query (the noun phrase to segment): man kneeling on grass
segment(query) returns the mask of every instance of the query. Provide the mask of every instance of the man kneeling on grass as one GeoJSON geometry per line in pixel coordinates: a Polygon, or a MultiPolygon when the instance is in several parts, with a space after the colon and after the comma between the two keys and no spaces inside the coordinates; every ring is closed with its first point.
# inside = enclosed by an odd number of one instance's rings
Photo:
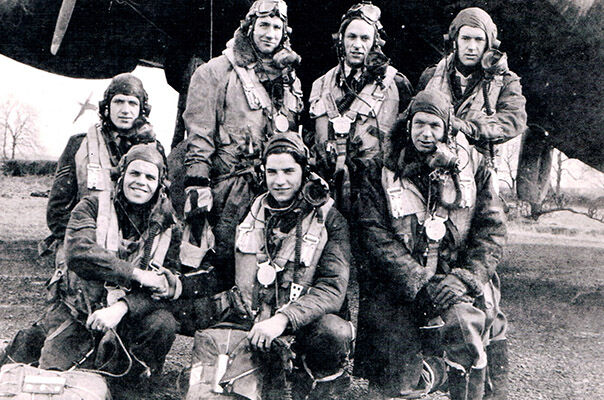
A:
{"type": "Polygon", "coordinates": [[[426,90],[417,94],[410,104],[406,119],[397,124],[392,134],[392,152],[386,155],[383,163],[379,161],[365,162],[361,165],[364,177],[360,194],[354,207],[354,216],[363,235],[359,234],[361,249],[366,256],[360,261],[359,276],[360,294],[359,317],[359,335],[355,357],[355,374],[368,379],[373,398],[418,398],[437,388],[438,363],[430,364],[427,355],[442,356],[449,367],[448,390],[452,400],[479,400],[483,398],[485,375],[488,359],[485,347],[489,342],[505,339],[505,320],[499,310],[500,294],[496,268],[502,256],[506,232],[504,214],[495,187],[496,182],[483,156],[467,142],[466,137],[451,130],[451,106],[440,91],[426,90]],[[437,331],[440,343],[422,347],[422,333],[437,331]]]}
{"type": "Polygon", "coordinates": [[[165,161],[155,144],[140,144],[132,147],[119,163],[119,177],[114,197],[110,198],[92,196],[84,197],[73,210],[65,235],[65,249],[68,271],[62,282],[61,298],[44,317],[48,330],[39,361],[40,368],[66,370],[76,366],[101,369],[119,375],[128,373],[129,377],[150,376],[160,373],[166,356],[175,338],[176,322],[166,303],[152,299],[152,293],[165,290],[166,284],[165,276],[152,269],[162,269],[172,238],[173,213],[170,202],[165,192],[165,161]]]}
{"type": "MultiPolygon", "coordinates": [[[[335,314],[342,312],[349,276],[350,252],[349,237],[346,219],[334,208],[327,184],[307,169],[308,151],[295,131],[273,135],[264,150],[263,163],[268,191],[256,198],[243,221],[238,225],[235,243],[236,286],[222,296],[225,306],[223,322],[213,328],[197,332],[193,352],[193,365],[188,399],[215,398],[221,393],[253,399],[287,399],[293,393],[311,393],[312,398],[329,398],[332,388],[349,381],[342,368],[350,351],[353,334],[352,324],[335,314]],[[298,366],[296,380],[283,372],[294,365],[298,366]],[[293,363],[288,352],[291,339],[296,358],[293,363]]],[[[168,297],[187,296],[193,289],[187,280],[168,276],[172,289],[168,297]]]]}

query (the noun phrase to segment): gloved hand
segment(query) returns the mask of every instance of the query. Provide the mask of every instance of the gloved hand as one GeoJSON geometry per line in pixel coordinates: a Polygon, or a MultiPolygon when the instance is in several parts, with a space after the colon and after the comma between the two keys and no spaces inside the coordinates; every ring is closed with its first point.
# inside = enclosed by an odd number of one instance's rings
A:
{"type": "Polygon", "coordinates": [[[499,142],[504,136],[501,127],[494,123],[492,123],[493,116],[489,117],[483,110],[471,110],[465,116],[466,120],[453,116],[451,119],[451,125],[454,131],[460,132],[466,135],[470,142],[470,144],[476,144],[484,146],[491,142],[499,142]]]}
{"type": "Polygon", "coordinates": [[[457,277],[449,274],[440,282],[436,286],[430,294],[435,305],[443,310],[445,310],[451,306],[465,300],[462,297],[467,294],[468,290],[467,286],[457,277]]]}
{"type": "Polygon", "coordinates": [[[191,186],[186,188],[186,199],[184,209],[185,218],[189,223],[193,222],[199,218],[205,213],[209,212],[212,208],[213,198],[210,187],[191,186]]]}
{"type": "Polygon", "coordinates": [[[454,131],[454,136],[458,132],[465,134],[469,139],[476,140],[480,139],[479,135],[474,126],[470,123],[454,115],[451,118],[451,126],[454,131]]]}

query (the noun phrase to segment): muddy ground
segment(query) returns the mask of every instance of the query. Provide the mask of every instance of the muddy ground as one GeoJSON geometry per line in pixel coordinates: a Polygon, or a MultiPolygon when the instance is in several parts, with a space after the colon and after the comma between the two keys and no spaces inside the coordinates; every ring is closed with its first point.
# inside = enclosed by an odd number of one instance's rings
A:
{"type": "MultiPolygon", "coordinates": [[[[503,287],[504,309],[510,321],[508,334],[511,350],[511,400],[581,400],[604,399],[604,299],[602,295],[604,284],[604,240],[590,232],[588,236],[575,235],[563,236],[537,232],[534,227],[515,224],[505,254],[505,258],[499,269],[503,287]]],[[[43,219],[45,203],[44,199],[33,200],[20,189],[14,189],[14,194],[0,196],[0,324],[0,339],[9,339],[18,329],[34,322],[44,310],[46,293],[43,285],[51,272],[45,262],[37,257],[37,240],[45,235],[43,219]]],[[[179,336],[168,357],[163,376],[147,389],[123,387],[113,393],[115,399],[177,399],[180,395],[177,387],[178,373],[188,364],[192,343],[192,338],[179,336]]],[[[342,399],[367,399],[366,382],[356,379],[349,394],[342,394],[342,399]]],[[[429,399],[447,399],[443,394],[437,394],[429,399]]]]}

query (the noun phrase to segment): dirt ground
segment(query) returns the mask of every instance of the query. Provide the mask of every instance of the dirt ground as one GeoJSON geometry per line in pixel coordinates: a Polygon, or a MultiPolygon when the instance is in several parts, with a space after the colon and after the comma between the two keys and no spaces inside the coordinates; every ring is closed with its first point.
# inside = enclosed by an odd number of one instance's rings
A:
{"type": "MultiPolygon", "coordinates": [[[[510,242],[505,251],[505,257],[499,269],[503,289],[504,309],[508,316],[511,357],[511,400],[583,400],[604,399],[604,358],[601,353],[604,346],[604,261],[604,236],[600,225],[586,227],[589,223],[565,216],[537,223],[511,223],[510,242]],[[560,221],[574,224],[573,230],[563,232],[564,236],[554,234],[557,230],[545,228],[560,221]]],[[[5,192],[0,197],[0,339],[10,339],[19,328],[26,327],[37,319],[44,310],[46,294],[44,284],[51,272],[45,261],[37,257],[37,241],[45,236],[47,231],[44,225],[45,199],[29,197],[30,192],[47,185],[48,181],[31,178],[12,178],[0,177],[0,184],[5,192]]],[[[163,376],[146,389],[122,387],[113,392],[114,399],[176,399],[181,396],[177,386],[179,373],[189,362],[192,338],[179,336],[168,356],[163,376]]],[[[342,399],[367,399],[367,384],[361,380],[354,380],[350,393],[342,393],[342,399]]],[[[448,398],[441,393],[428,397],[432,400],[448,398]]],[[[350,292],[354,297],[354,285],[350,292]]]]}

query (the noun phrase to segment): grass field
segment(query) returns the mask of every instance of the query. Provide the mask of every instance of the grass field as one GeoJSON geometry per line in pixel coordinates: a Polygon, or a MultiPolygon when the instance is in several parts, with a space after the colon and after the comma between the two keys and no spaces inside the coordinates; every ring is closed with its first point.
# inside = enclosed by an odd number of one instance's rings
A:
{"type": "MultiPolygon", "coordinates": [[[[514,222],[510,227],[510,243],[505,251],[505,258],[499,269],[502,280],[504,309],[510,322],[508,335],[511,347],[511,400],[581,400],[604,399],[604,358],[601,353],[604,346],[604,303],[602,293],[604,281],[604,225],[572,215],[550,215],[539,222],[514,222]]],[[[45,261],[37,258],[36,241],[48,235],[44,220],[46,199],[30,197],[29,192],[48,190],[50,179],[0,177],[3,193],[0,197],[0,324],[0,338],[10,338],[19,328],[27,326],[39,317],[45,305],[44,283],[51,272],[45,261]]],[[[180,398],[176,383],[179,372],[188,364],[192,342],[191,338],[179,336],[167,359],[164,375],[146,391],[135,388],[125,388],[113,393],[115,399],[142,399],[164,400],[180,398]]],[[[351,392],[342,394],[341,399],[359,400],[367,398],[366,382],[355,379],[351,392]]],[[[446,395],[434,394],[429,399],[447,399],[446,395]]]]}

